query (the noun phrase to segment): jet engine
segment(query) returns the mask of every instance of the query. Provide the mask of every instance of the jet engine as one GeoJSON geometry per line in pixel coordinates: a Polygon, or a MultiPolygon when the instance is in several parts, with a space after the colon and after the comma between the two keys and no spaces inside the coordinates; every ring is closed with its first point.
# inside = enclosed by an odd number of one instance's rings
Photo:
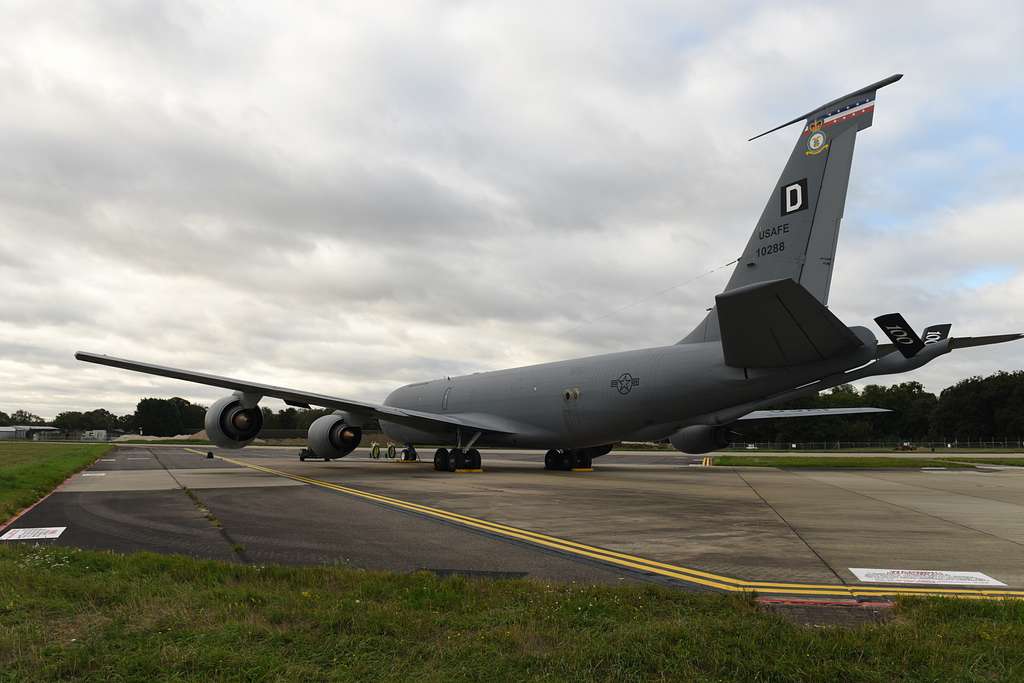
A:
{"type": "Polygon", "coordinates": [[[362,435],[362,428],[348,424],[344,413],[338,411],[332,414],[320,417],[311,424],[308,431],[308,447],[316,456],[328,460],[344,457],[354,450],[360,443],[362,435]]]}
{"type": "Polygon", "coordinates": [[[669,439],[671,444],[678,450],[690,454],[702,454],[728,446],[731,441],[729,427],[704,425],[693,425],[681,429],[673,434],[669,439]]]}
{"type": "Polygon", "coordinates": [[[237,449],[249,444],[263,428],[263,416],[259,407],[243,408],[240,396],[233,395],[218,400],[206,411],[205,426],[208,438],[221,448],[237,449]]]}

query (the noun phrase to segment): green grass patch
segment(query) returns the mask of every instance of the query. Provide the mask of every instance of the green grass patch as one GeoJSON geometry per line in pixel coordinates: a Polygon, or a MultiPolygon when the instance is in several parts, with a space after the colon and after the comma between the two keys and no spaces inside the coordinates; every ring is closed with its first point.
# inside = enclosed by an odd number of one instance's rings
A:
{"type": "Polygon", "coordinates": [[[942,460],[925,458],[889,457],[867,457],[845,456],[828,457],[812,456],[721,456],[717,455],[713,457],[714,465],[795,468],[913,468],[930,467],[967,468],[972,466],[942,460]]]}
{"type": "Polygon", "coordinates": [[[0,521],[5,521],[19,510],[31,504],[50,491],[70,475],[84,468],[109,450],[111,446],[104,444],[97,444],[45,442],[41,443],[27,442],[18,443],[0,442],[0,521]]]}
{"type": "Polygon", "coordinates": [[[52,546],[11,545],[0,547],[0,680],[378,680],[458,681],[463,680],[572,680],[603,681],[678,680],[857,681],[1020,680],[1024,675],[1024,603],[917,599],[898,602],[896,617],[884,623],[847,628],[807,628],[759,608],[750,596],[694,594],[665,588],[630,585],[607,587],[550,584],[524,580],[481,580],[368,572],[336,567],[255,567],[143,553],[128,556],[52,546]]]}

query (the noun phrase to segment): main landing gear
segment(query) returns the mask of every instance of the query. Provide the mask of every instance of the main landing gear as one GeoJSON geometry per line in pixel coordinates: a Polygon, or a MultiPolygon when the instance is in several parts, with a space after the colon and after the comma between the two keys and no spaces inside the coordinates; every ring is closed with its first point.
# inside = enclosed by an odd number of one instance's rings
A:
{"type": "Polygon", "coordinates": [[[588,470],[592,468],[592,458],[589,454],[575,450],[569,449],[551,449],[545,455],[545,469],[550,470],[568,471],[579,470],[588,470]]]}
{"type": "Polygon", "coordinates": [[[458,447],[450,450],[444,448],[440,448],[436,450],[434,457],[434,471],[446,471],[453,472],[461,470],[480,470],[482,466],[482,462],[480,452],[474,448],[470,448],[464,451],[458,447]]]}

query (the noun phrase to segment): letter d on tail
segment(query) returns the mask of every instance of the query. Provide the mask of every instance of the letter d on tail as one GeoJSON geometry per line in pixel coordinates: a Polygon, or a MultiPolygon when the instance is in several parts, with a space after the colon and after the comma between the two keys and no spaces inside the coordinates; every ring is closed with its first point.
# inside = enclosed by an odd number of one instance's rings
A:
{"type": "Polygon", "coordinates": [[[785,216],[808,208],[807,189],[807,179],[805,178],[786,185],[781,188],[781,215],[785,216]]]}

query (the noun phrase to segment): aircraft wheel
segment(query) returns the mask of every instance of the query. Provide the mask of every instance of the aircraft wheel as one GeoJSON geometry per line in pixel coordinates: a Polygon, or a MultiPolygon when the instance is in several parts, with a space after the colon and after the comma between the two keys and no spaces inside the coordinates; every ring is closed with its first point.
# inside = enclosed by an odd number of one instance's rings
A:
{"type": "Polygon", "coordinates": [[[410,447],[402,450],[403,461],[409,462],[413,462],[418,460],[418,455],[414,447],[410,447]]]}
{"type": "Polygon", "coordinates": [[[396,456],[396,449],[394,445],[395,444],[391,444],[387,447],[386,456],[389,459],[394,459],[396,456]]]}
{"type": "Polygon", "coordinates": [[[481,469],[482,461],[480,452],[476,448],[472,448],[466,451],[466,455],[467,469],[481,469]]]}
{"type": "Polygon", "coordinates": [[[448,467],[449,453],[447,449],[440,448],[435,451],[434,460],[434,471],[447,471],[448,467]]]}
{"type": "Polygon", "coordinates": [[[459,469],[466,469],[466,454],[460,449],[457,448],[450,451],[449,463],[449,471],[453,472],[459,469]]]}
{"type": "Polygon", "coordinates": [[[572,467],[575,468],[587,469],[592,467],[592,458],[589,456],[582,453],[575,453],[572,457],[572,467]]]}
{"type": "Polygon", "coordinates": [[[557,469],[564,471],[568,471],[572,469],[574,460],[574,458],[570,451],[566,450],[558,451],[557,461],[557,469]]]}
{"type": "Polygon", "coordinates": [[[544,461],[546,470],[553,470],[557,469],[557,456],[558,452],[553,449],[546,452],[544,461]]]}
{"type": "Polygon", "coordinates": [[[300,462],[304,462],[306,458],[305,457],[304,453],[300,452],[299,457],[300,462]]]}

